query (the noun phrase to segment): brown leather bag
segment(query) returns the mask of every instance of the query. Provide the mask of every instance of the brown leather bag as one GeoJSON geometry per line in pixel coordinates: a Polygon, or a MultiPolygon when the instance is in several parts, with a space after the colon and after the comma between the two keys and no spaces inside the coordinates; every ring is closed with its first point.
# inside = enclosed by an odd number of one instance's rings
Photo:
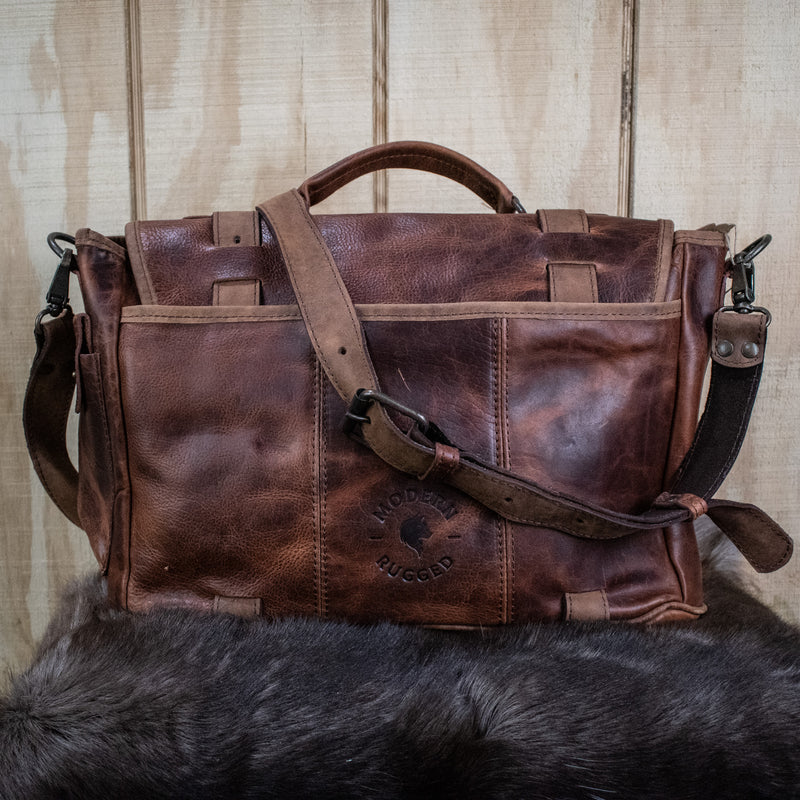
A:
{"type": "Polygon", "coordinates": [[[162,604],[275,616],[292,614],[458,626],[559,618],[657,621],[695,617],[704,610],[693,518],[708,512],[759,571],[775,570],[789,559],[792,540],[754,506],[712,499],[739,449],[761,372],[768,313],[752,305],[752,258],[764,242],[726,263],[726,239],[720,230],[674,231],[673,224],[559,210],[528,214],[501,181],[458,153],[426,143],[401,142],[359,152],[250,212],[225,212],[183,220],[130,222],[123,239],[80,230],[74,253],[51,242],[63,258],[48,300],[52,321],[36,321],[39,346],[26,401],[25,424],[33,462],[47,490],[71,520],[86,530],[116,605],[138,611],[162,604]],[[498,214],[383,214],[310,216],[309,207],[360,175],[390,166],[422,169],[450,177],[479,194],[498,214]],[[75,372],[80,415],[79,471],[70,464],[63,438],[75,372]],[[65,285],[76,267],[87,313],[71,317],[65,285]],[[709,351],[713,360],[706,412],[696,425],[709,351]],[[734,306],[722,306],[726,272],[734,274],[734,306]]]}

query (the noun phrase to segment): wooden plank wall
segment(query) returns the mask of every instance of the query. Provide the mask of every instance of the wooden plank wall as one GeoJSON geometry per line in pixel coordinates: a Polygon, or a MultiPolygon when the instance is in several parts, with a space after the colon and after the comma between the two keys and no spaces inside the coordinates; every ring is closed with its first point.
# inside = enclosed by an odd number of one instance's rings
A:
{"type": "MultiPolygon", "coordinates": [[[[28,659],[63,583],[94,565],[87,542],[49,503],[30,468],[19,422],[24,386],[33,350],[31,326],[56,263],[43,238],[52,229],[71,231],[83,226],[117,234],[130,217],[172,217],[250,207],[356,149],[399,138],[429,139],[462,151],[505,179],[528,207],[583,207],[599,212],[672,217],[680,228],[737,221],[741,245],[769,230],[776,239],[759,264],[759,301],[773,309],[769,360],[753,426],[742,454],[722,494],[764,505],[789,531],[800,531],[800,436],[798,429],[800,374],[795,307],[800,301],[798,196],[800,192],[800,17],[792,0],[704,2],[689,0],[494,0],[226,0],[158,2],[154,0],[1,0],[0,7],[0,170],[3,303],[0,408],[0,663],[16,669],[28,659]]],[[[402,172],[359,180],[324,203],[327,210],[478,210],[469,192],[438,178],[402,172]]],[[[799,559],[780,573],[757,581],[768,601],[787,617],[800,620],[799,559]]]]}

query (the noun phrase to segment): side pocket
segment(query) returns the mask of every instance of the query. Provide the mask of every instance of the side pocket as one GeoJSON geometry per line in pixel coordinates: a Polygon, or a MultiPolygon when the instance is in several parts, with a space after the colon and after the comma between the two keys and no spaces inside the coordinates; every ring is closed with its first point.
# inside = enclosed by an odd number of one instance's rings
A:
{"type": "Polygon", "coordinates": [[[86,313],[75,316],[76,346],[76,410],[80,414],[78,458],[79,467],[78,510],[82,526],[87,534],[94,553],[104,573],[108,566],[114,496],[114,481],[112,455],[103,389],[102,372],[99,354],[92,351],[91,323],[86,313]]]}

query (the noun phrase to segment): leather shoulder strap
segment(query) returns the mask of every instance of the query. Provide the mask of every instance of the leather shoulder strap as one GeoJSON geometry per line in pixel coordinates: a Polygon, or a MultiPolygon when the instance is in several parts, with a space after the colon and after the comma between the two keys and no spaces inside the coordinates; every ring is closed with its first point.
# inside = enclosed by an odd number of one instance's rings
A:
{"type": "Polygon", "coordinates": [[[74,332],[72,311],[68,308],[55,318],[36,326],[37,351],[32,365],[23,408],[23,426],[27,444],[34,468],[45,490],[63,513],[76,525],[80,525],[77,502],[78,488],[78,473],[70,459],[66,443],[66,429],[75,384],[74,365],[76,340],[74,332]]]}
{"type": "MultiPolygon", "coordinates": [[[[377,381],[355,310],[333,259],[301,195],[294,190],[274,198],[257,208],[276,236],[314,349],[331,383],[345,402],[358,407],[356,437],[394,468],[421,478],[433,473],[507,519],[526,524],[556,529],[581,538],[611,539],[696,518],[710,508],[726,507],[725,520],[733,541],[758,570],[767,571],[783,566],[791,552],[791,540],[767,515],[752,506],[741,506],[696,495],[681,483],[680,492],[662,494],[648,511],[640,515],[621,514],[548,490],[523,477],[483,461],[443,439],[436,441],[404,433],[391,421],[384,407],[387,398],[359,405],[357,395],[366,388],[371,399],[376,398],[377,381]],[[441,474],[443,448],[450,448],[445,474],[441,474]]],[[[746,393],[754,395],[761,371],[750,374],[746,393]]],[[[719,473],[726,472],[735,457],[736,453],[725,453],[719,473]]],[[[704,415],[716,417],[723,409],[707,407],[704,415]]],[[[746,429],[748,412],[736,427],[746,429]]],[[[692,472],[684,466],[681,475],[692,472]]]]}

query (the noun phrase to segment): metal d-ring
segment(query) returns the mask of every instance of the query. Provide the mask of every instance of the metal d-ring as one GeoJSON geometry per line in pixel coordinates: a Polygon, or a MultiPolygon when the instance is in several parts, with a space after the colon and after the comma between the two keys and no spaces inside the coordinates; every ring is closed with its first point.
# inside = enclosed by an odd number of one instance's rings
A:
{"type": "Polygon", "coordinates": [[[769,234],[765,234],[749,245],[743,250],[734,256],[733,263],[735,264],[752,262],[770,243],[773,237],[769,234]]]}
{"type": "Polygon", "coordinates": [[[64,241],[74,246],[76,243],[75,237],[65,233],[59,232],[52,232],[47,235],[47,243],[51,249],[59,258],[63,258],[66,250],[58,245],[56,241],[64,241]]]}

